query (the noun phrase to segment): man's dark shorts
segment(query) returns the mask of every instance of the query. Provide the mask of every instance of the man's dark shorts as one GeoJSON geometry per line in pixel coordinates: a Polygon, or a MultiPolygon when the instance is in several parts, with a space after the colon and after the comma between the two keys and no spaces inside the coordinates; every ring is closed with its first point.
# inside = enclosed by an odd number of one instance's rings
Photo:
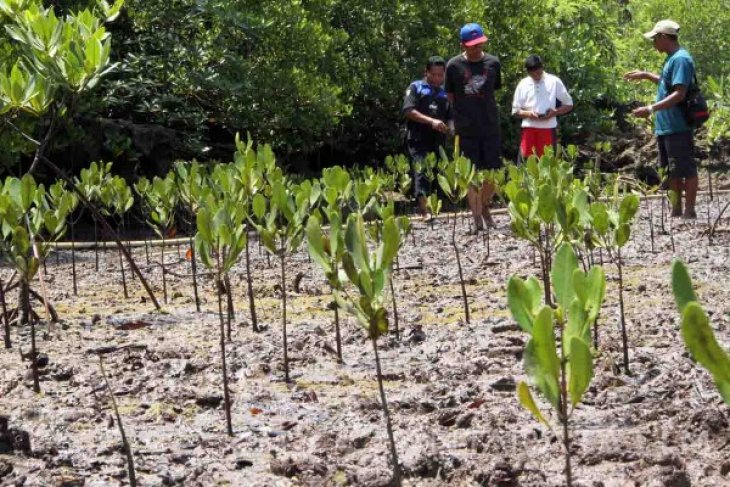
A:
{"type": "Polygon", "coordinates": [[[423,172],[416,171],[416,165],[421,164],[429,152],[410,147],[408,149],[411,161],[411,176],[413,181],[414,195],[417,199],[420,196],[428,196],[430,192],[430,183],[423,172]]]}
{"type": "Polygon", "coordinates": [[[693,131],[686,131],[672,134],[657,136],[659,155],[659,166],[667,169],[670,178],[689,178],[697,176],[697,165],[694,156],[693,131]]]}
{"type": "Polygon", "coordinates": [[[460,137],[459,140],[461,153],[470,160],[477,170],[494,169],[498,169],[503,166],[501,146],[501,141],[499,136],[493,137],[460,137]]]}

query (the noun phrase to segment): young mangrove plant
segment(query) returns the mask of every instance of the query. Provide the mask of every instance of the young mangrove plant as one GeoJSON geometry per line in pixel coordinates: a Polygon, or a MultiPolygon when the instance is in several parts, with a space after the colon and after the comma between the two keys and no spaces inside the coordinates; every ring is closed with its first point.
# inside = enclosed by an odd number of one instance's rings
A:
{"type": "Polygon", "coordinates": [[[214,271],[216,276],[215,287],[218,300],[218,309],[220,329],[220,343],[225,413],[228,435],[233,436],[231,417],[231,405],[226,362],[226,325],[224,317],[222,301],[222,283],[226,282],[230,271],[245,247],[247,235],[245,221],[245,212],[233,195],[222,193],[217,193],[207,188],[201,198],[196,220],[197,228],[195,239],[195,248],[200,259],[206,267],[214,271]]]}
{"type": "Polygon", "coordinates": [[[163,294],[164,302],[168,303],[167,292],[165,253],[165,239],[174,231],[175,219],[175,212],[178,202],[179,194],[174,174],[170,173],[164,178],[155,177],[151,182],[145,178],[140,178],[135,184],[135,190],[140,197],[146,209],[146,222],[161,239],[160,264],[162,274],[163,294]]]}
{"type": "MultiPolygon", "coordinates": [[[[247,213],[251,216],[253,198],[258,193],[264,190],[265,184],[264,172],[268,164],[266,157],[268,151],[266,146],[257,153],[253,147],[253,142],[250,138],[244,145],[237,133],[235,140],[236,148],[234,155],[234,163],[236,170],[236,177],[240,185],[239,203],[247,209],[247,213]]],[[[252,328],[254,332],[260,332],[256,310],[251,267],[249,239],[246,240],[245,257],[247,290],[252,328]]],[[[247,230],[253,230],[250,219],[246,220],[247,230]]]]}
{"type": "MultiPolygon", "coordinates": [[[[110,216],[117,221],[117,225],[120,230],[120,235],[125,234],[125,216],[134,204],[134,198],[131,190],[124,179],[118,176],[113,176],[101,190],[100,194],[101,212],[106,216],[110,216]]],[[[121,246],[118,250],[119,263],[122,280],[124,299],[129,298],[124,267],[124,263],[121,246]]]]}
{"type": "Polygon", "coordinates": [[[619,281],[619,300],[620,322],[621,327],[624,370],[627,375],[631,374],[630,367],[624,302],[623,260],[621,250],[631,238],[631,226],[639,208],[640,201],[638,195],[629,193],[622,197],[616,183],[607,202],[601,201],[593,202],[590,206],[590,212],[592,219],[592,229],[593,243],[598,246],[607,250],[612,260],[616,263],[619,281]]]}
{"type": "Polygon", "coordinates": [[[266,199],[262,193],[256,194],[253,200],[253,213],[257,221],[262,223],[255,225],[264,246],[269,253],[278,257],[280,261],[281,304],[282,308],[281,319],[283,338],[284,368],[286,383],[290,382],[289,372],[286,311],[287,303],[286,280],[286,257],[297,250],[304,236],[305,220],[310,210],[309,198],[297,198],[296,189],[289,184],[283,176],[279,180],[272,180],[271,193],[268,208],[266,199]]]}
{"type": "Polygon", "coordinates": [[[592,267],[587,273],[580,269],[575,252],[569,244],[563,243],[557,252],[552,270],[552,283],[556,299],[555,307],[540,304],[542,291],[538,279],[532,277],[525,281],[514,275],[507,284],[508,305],[514,318],[523,330],[531,335],[524,354],[525,371],[531,384],[520,382],[517,390],[519,401],[536,419],[552,429],[551,424],[539,408],[531,393],[531,388],[535,389],[545,398],[556,413],[558,423],[562,430],[562,441],[564,452],[564,472],[567,485],[572,487],[570,420],[577,406],[581,402],[593,376],[593,357],[590,349],[591,337],[591,327],[599,313],[605,292],[605,276],[600,266],[592,267]],[[559,346],[555,334],[555,327],[560,333],[559,346]]]}
{"type": "Polygon", "coordinates": [[[509,166],[509,180],[504,191],[509,201],[509,211],[512,231],[516,237],[528,241],[536,251],[539,257],[546,305],[553,305],[551,291],[552,286],[550,281],[554,255],[561,242],[567,241],[576,246],[581,245],[584,237],[584,223],[588,218],[588,195],[582,183],[574,178],[571,164],[556,158],[548,151],[541,159],[531,156],[523,166],[509,166]]]}
{"type": "MultiPolygon", "coordinates": [[[[205,167],[196,161],[189,163],[180,162],[176,163],[174,168],[180,201],[182,202],[186,212],[187,223],[195,223],[197,211],[202,194],[208,180],[208,175],[205,167]]],[[[189,238],[191,271],[195,305],[197,313],[201,311],[197,279],[197,262],[194,243],[194,237],[192,233],[189,238]]]]}
{"type": "Polygon", "coordinates": [[[393,261],[398,252],[402,238],[398,225],[393,217],[389,217],[383,223],[381,240],[373,251],[369,251],[364,222],[361,214],[351,214],[348,218],[345,236],[346,252],[343,257],[343,272],[356,291],[352,292],[345,286],[335,291],[338,305],[356,317],[358,321],[365,330],[372,345],[375,358],[377,377],[382,407],[389,439],[393,472],[392,485],[401,486],[401,472],[388,405],[385,394],[377,341],[383,335],[387,335],[389,328],[389,321],[386,307],[387,297],[386,284],[392,271],[393,261]]]}
{"type": "Polygon", "coordinates": [[[725,403],[730,407],[730,355],[718,342],[711,327],[708,315],[700,304],[694,291],[689,273],[683,262],[675,259],[672,269],[672,286],[676,304],[681,317],[681,333],[686,346],[694,359],[710,372],[720,395],[725,403]]]}
{"type": "Polygon", "coordinates": [[[474,182],[476,171],[469,159],[460,155],[457,146],[453,160],[449,162],[445,152],[441,151],[442,163],[442,169],[437,178],[440,186],[444,194],[451,202],[454,209],[451,242],[455,254],[461,289],[466,323],[470,323],[470,315],[468,299],[465,286],[459,250],[456,239],[456,234],[457,210],[467,196],[470,187],[474,182]]]}
{"type": "MultiPolygon", "coordinates": [[[[41,235],[45,233],[50,241],[56,239],[62,235],[70,208],[69,199],[60,199],[60,206],[53,208],[49,205],[44,186],[36,184],[32,176],[27,175],[22,178],[7,178],[0,193],[0,211],[2,243],[19,278],[19,290],[18,307],[16,313],[18,325],[30,325],[31,347],[30,357],[33,381],[33,389],[36,393],[40,392],[38,365],[38,356],[36,340],[36,324],[39,318],[31,307],[31,295],[38,295],[31,290],[32,282],[49,250],[41,235]]],[[[9,343],[9,317],[6,313],[6,347],[9,343]]],[[[49,315],[55,316],[55,312],[51,313],[49,301],[44,296],[43,301],[49,315]]]]}
{"type": "MultiPolygon", "coordinates": [[[[102,193],[109,183],[111,179],[111,173],[112,163],[97,162],[93,161],[88,168],[81,169],[79,177],[75,179],[74,183],[79,190],[89,203],[96,205],[103,205],[102,198],[102,193]]],[[[94,244],[95,266],[95,272],[99,272],[99,254],[98,250],[99,244],[97,219],[94,217],[94,244]]]]}

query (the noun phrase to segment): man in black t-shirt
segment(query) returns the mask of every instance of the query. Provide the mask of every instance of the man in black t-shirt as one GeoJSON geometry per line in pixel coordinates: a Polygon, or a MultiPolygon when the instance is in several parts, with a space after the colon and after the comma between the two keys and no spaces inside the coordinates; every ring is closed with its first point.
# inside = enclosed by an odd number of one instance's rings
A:
{"type": "MultiPolygon", "coordinates": [[[[470,159],[477,170],[502,168],[501,138],[499,124],[499,116],[494,91],[501,88],[501,65],[496,57],[485,53],[484,49],[487,39],[481,26],[475,23],[465,24],[460,31],[461,46],[465,51],[449,61],[446,70],[446,88],[451,106],[455,133],[459,138],[460,149],[464,156],[470,159]]],[[[495,190],[491,184],[485,181],[481,188],[473,188],[469,190],[468,200],[475,224],[475,230],[484,229],[484,224],[493,225],[489,209],[495,190]]]]}
{"type": "Polygon", "coordinates": [[[445,60],[437,56],[430,57],[426,65],[425,78],[411,83],[406,92],[403,103],[402,112],[407,120],[408,137],[407,144],[413,167],[414,190],[421,216],[428,216],[426,197],[429,191],[428,182],[423,173],[414,167],[419,163],[430,153],[438,153],[440,147],[445,145],[448,128],[449,113],[448,100],[446,93],[442,87],[445,74],[445,60]]]}

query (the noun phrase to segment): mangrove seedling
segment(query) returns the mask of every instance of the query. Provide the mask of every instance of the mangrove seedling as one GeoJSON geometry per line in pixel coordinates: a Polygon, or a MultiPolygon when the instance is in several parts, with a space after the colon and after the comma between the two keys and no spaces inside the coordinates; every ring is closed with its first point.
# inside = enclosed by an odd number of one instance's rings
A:
{"type": "Polygon", "coordinates": [[[532,395],[531,388],[535,389],[545,398],[556,413],[558,423],[561,427],[564,452],[564,471],[567,485],[572,487],[570,419],[585,393],[593,376],[593,357],[590,349],[592,325],[599,313],[605,292],[605,275],[598,265],[585,272],[579,268],[576,254],[569,244],[563,243],[556,254],[552,274],[552,281],[556,298],[555,308],[540,303],[542,291],[538,280],[534,276],[525,281],[516,276],[510,278],[507,288],[508,304],[513,317],[524,331],[531,335],[524,354],[525,371],[531,384],[520,382],[517,389],[519,401],[540,422],[552,429],[551,424],[543,414],[532,395]],[[555,327],[560,331],[559,352],[555,334],[555,327]]]}
{"type": "Polygon", "coordinates": [[[354,213],[348,216],[345,241],[347,251],[343,257],[343,274],[354,287],[356,292],[351,293],[347,287],[335,291],[338,305],[356,317],[358,321],[365,330],[372,344],[376,365],[376,370],[382,407],[389,439],[393,472],[392,485],[401,486],[401,471],[387,402],[384,389],[382,373],[377,343],[379,337],[388,333],[389,323],[386,307],[387,296],[386,283],[392,270],[393,261],[398,252],[402,238],[398,225],[392,216],[383,222],[382,238],[376,248],[370,252],[362,215],[354,213]]]}

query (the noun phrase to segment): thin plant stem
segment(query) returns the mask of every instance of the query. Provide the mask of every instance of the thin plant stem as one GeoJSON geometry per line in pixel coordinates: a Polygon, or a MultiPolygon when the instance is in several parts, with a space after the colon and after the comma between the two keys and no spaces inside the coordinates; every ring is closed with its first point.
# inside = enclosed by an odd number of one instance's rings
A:
{"type": "Polygon", "coordinates": [[[72,270],[73,292],[74,296],[78,296],[77,276],[76,269],[76,260],[75,237],[75,225],[72,218],[72,220],[70,225],[71,229],[71,250],[72,270]]]}
{"type": "Polygon", "coordinates": [[[249,246],[249,235],[246,239],[245,252],[246,273],[249,307],[252,324],[252,328],[254,332],[259,332],[255,303],[253,286],[252,281],[251,268],[249,246]]]}
{"type": "Polygon", "coordinates": [[[285,273],[285,255],[284,242],[282,238],[282,246],[280,258],[281,266],[281,282],[282,304],[282,312],[281,317],[283,336],[284,359],[285,377],[285,382],[290,383],[288,355],[287,332],[286,310],[287,300],[285,273]]]}
{"type": "Polygon", "coordinates": [[[452,232],[452,244],[455,253],[461,288],[465,314],[465,320],[467,324],[470,324],[470,313],[467,295],[464,281],[463,274],[458,247],[456,240],[456,228],[457,216],[458,215],[454,214],[452,232]]]}
{"type": "Polygon", "coordinates": [[[201,312],[200,304],[200,300],[198,291],[197,278],[197,267],[195,250],[194,246],[193,237],[190,235],[189,240],[191,260],[192,280],[194,292],[194,298],[197,312],[201,312]]]}
{"type": "Polygon", "coordinates": [[[10,333],[10,326],[5,295],[5,291],[4,284],[0,277],[0,303],[2,307],[2,317],[4,325],[4,345],[6,349],[10,349],[12,345],[10,333]]]}
{"type": "Polygon", "coordinates": [[[616,261],[619,277],[619,296],[620,314],[622,339],[624,366],[625,374],[630,376],[631,374],[629,362],[628,341],[625,317],[624,297],[623,274],[623,267],[622,262],[621,249],[618,247],[616,255],[616,261]]]}
{"type": "MultiPolygon", "coordinates": [[[[226,417],[227,434],[230,436],[234,436],[232,427],[231,410],[231,404],[228,383],[226,359],[226,350],[225,321],[223,315],[222,294],[219,286],[216,286],[218,304],[220,331],[220,343],[222,370],[222,374],[224,395],[224,406],[226,417]]],[[[217,259],[217,283],[221,282],[221,270],[219,256],[217,259]]]]}
{"type": "Polygon", "coordinates": [[[332,288],[334,309],[335,330],[336,346],[336,350],[339,363],[343,363],[342,354],[341,333],[340,328],[339,311],[339,307],[334,299],[334,288],[332,288]]]}
{"type": "Polygon", "coordinates": [[[163,295],[164,303],[166,304],[168,303],[167,290],[166,276],[165,259],[165,238],[166,237],[162,236],[161,249],[161,260],[160,264],[162,273],[163,295]]]}
{"type": "Polygon", "coordinates": [[[38,360],[38,356],[36,342],[36,335],[35,320],[32,314],[30,303],[30,287],[28,283],[23,280],[21,282],[21,291],[23,295],[23,305],[25,308],[25,313],[26,319],[30,322],[31,332],[31,364],[33,380],[33,390],[36,394],[41,392],[39,381],[38,360]]]}
{"type": "Polygon", "coordinates": [[[389,277],[389,282],[391,293],[392,303],[393,307],[394,325],[396,337],[396,341],[400,341],[399,320],[396,297],[393,279],[392,274],[389,277]]]}
{"type": "Polygon", "coordinates": [[[103,357],[99,354],[99,362],[101,373],[105,383],[112,404],[116,419],[117,424],[121,437],[124,451],[127,462],[127,466],[129,481],[131,487],[136,487],[137,484],[135,468],[132,450],[124,429],[120,413],[114,395],[104,368],[103,357]]]}
{"type": "MultiPolygon", "coordinates": [[[[393,471],[392,485],[398,487],[402,486],[400,465],[397,452],[390,415],[384,389],[382,375],[381,367],[377,345],[377,338],[371,338],[372,343],[375,356],[377,377],[383,412],[386,422],[387,433],[389,438],[393,471]]],[[[456,221],[456,214],[454,218],[456,221]]]]}

